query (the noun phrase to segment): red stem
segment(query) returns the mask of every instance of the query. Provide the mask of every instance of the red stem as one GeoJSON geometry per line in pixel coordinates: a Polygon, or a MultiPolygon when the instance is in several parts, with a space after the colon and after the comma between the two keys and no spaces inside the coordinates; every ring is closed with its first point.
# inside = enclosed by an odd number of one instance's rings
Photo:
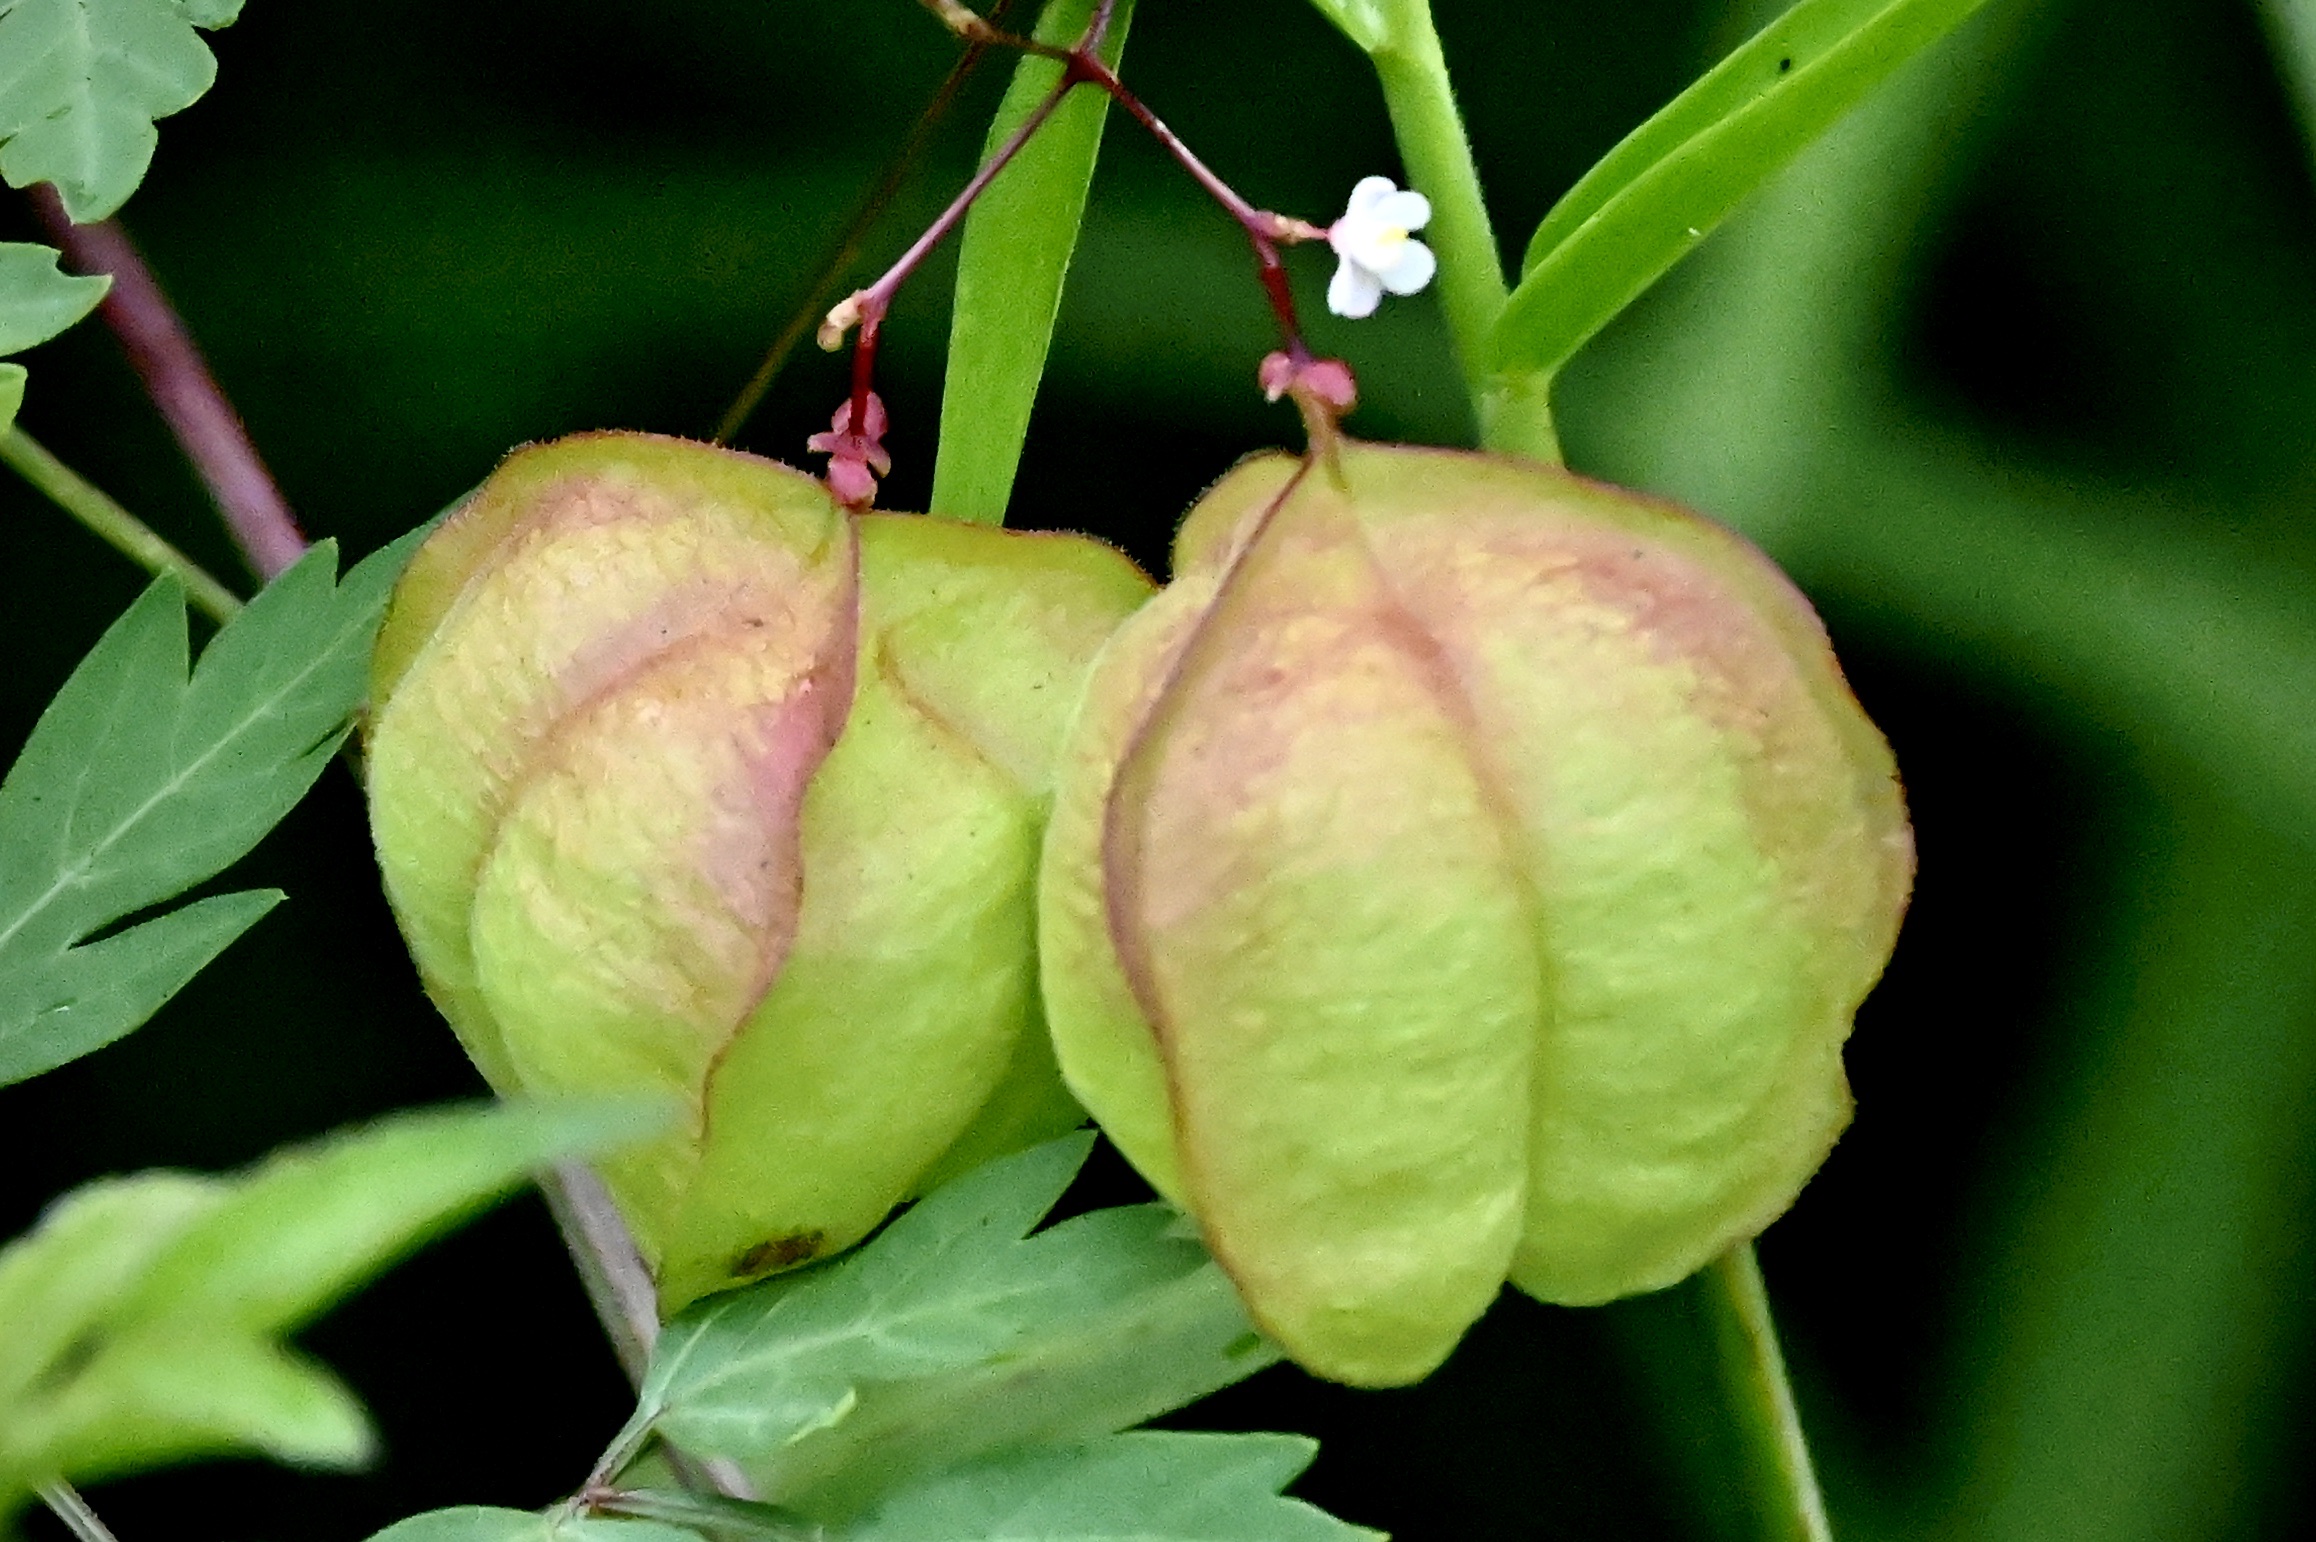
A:
{"type": "Polygon", "coordinates": [[[863,326],[883,319],[898,288],[943,238],[960,223],[974,202],[1059,106],[1069,90],[1088,76],[1082,72],[1082,61],[1073,55],[1061,79],[1009,138],[981,166],[961,192],[882,277],[854,297],[863,326]]]}
{"type": "Polygon", "coordinates": [[[941,240],[960,223],[975,201],[1060,105],[1071,89],[1082,83],[1096,84],[1146,129],[1241,226],[1254,248],[1260,280],[1282,331],[1286,352],[1297,364],[1311,361],[1278,248],[1281,243],[1325,238],[1323,228],[1254,207],[1221,179],[1097,56],[1113,18],[1116,0],[1099,0],[1085,32],[1074,47],[1063,49],[985,27],[973,34],[976,44],[998,44],[1061,62],[1064,71],[1048,95],[985,162],[945,210],[874,284],[853,294],[823,323],[824,346],[837,347],[836,337],[849,325],[858,325],[850,401],[853,432],[864,430],[879,330],[896,292],[941,240]]]}
{"type": "Polygon", "coordinates": [[[217,506],[237,547],[252,570],[269,580],[295,562],[309,545],[280,491],[189,332],[125,231],[114,220],[76,226],[68,217],[51,189],[41,184],[30,191],[33,204],[50,233],[80,272],[110,275],[114,282],[99,310],[217,506]]]}
{"type": "Polygon", "coordinates": [[[1104,90],[1175,158],[1180,165],[1241,225],[1255,251],[1264,288],[1281,327],[1288,351],[1300,360],[1308,357],[1278,248],[1280,242],[1323,238],[1323,230],[1253,206],[1203,163],[1187,145],[1100,60],[1085,52],[1075,60],[1078,73],[1104,90]]]}

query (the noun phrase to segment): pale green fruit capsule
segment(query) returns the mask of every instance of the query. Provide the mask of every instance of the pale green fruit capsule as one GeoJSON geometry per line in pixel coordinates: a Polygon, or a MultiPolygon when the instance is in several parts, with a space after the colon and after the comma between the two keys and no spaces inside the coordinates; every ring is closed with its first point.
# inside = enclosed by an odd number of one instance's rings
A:
{"type": "Polygon", "coordinates": [[[1912,876],[1912,842],[1889,749],[1848,692],[1813,612],[1769,562],[1734,535],[1677,510],[1534,466],[1471,454],[1346,444],[1303,474],[1284,456],[1247,462],[1203,499],[1178,538],[1174,584],[1116,633],[1097,663],[1065,751],[1040,880],[1043,989],[1065,1079],[1152,1183],[1193,1215],[1262,1327],[1314,1372],[1353,1384],[1404,1384],[1435,1368],[1507,1280],[1545,1301],[1587,1304],[1671,1284],[1783,1212],[1849,1117],[1839,1046],[1891,949],[1912,876]]]}
{"type": "Polygon", "coordinates": [[[815,479],[761,459],[653,436],[603,433],[519,450],[422,547],[397,591],[377,651],[368,768],[373,829],[390,898],[429,990],[488,1079],[503,1092],[665,1091],[683,1110],[670,1135],[606,1160],[601,1171],[658,1279],[663,1307],[849,1246],[939,1174],[1068,1129],[1083,1117],[1060,1084],[1039,1019],[1034,978],[1034,870],[1058,739],[1090,658],[1150,587],[1128,561],[1098,543],[895,516],[850,517],[815,479]]]}

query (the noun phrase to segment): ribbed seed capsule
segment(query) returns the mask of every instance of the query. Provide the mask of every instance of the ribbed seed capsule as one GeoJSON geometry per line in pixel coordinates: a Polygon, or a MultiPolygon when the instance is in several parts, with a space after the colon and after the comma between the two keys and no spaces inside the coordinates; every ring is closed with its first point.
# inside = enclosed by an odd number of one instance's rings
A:
{"type": "Polygon", "coordinates": [[[613,433],[520,450],[423,547],[398,591],[378,648],[369,752],[372,821],[388,892],[429,989],[494,1087],[538,1093],[660,1089],[682,1104],[682,1123],[666,1138],[606,1161],[603,1173],[659,1280],[663,1307],[849,1246],[933,1175],[1070,1128],[1082,1116],[1060,1086],[1037,1018],[1032,881],[1056,739],[1088,660],[1149,585],[1123,558],[1091,541],[962,527],[909,516],[846,516],[817,481],[769,462],[678,441],[613,433]]]}
{"type": "Polygon", "coordinates": [[[1065,1079],[1154,1184],[1195,1215],[1259,1321],[1310,1369],[1355,1384],[1401,1384],[1434,1368],[1507,1279],[1546,1301],[1586,1304],[1670,1284],[1784,1211],[1849,1117],[1839,1046],[1891,948],[1911,880],[1912,843],[1889,750],[1848,692],[1813,613],[1771,564],[1733,535],[1674,509],[1532,466],[1475,455],[1348,444],[1307,471],[1282,456],[1248,462],[1203,499],[1178,538],[1175,582],[1115,635],[1097,663],[1065,752],[1040,885],[1044,992],[1065,1079]]]}

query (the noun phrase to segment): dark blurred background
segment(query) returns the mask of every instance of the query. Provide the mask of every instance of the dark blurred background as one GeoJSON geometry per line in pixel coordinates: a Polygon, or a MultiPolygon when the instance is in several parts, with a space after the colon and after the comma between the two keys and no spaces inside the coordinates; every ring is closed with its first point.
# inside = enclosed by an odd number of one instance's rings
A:
{"type": "MultiPolygon", "coordinates": [[[[2316,1177],[2316,214],[2292,65],[2252,5],[2220,0],[2000,0],[1785,178],[1579,361],[1561,396],[1575,466],[1684,497],[1761,539],[1811,591],[1907,774],[1923,859],[1914,913],[1850,1051],[1859,1122],[1761,1251],[1842,1533],[1855,1538],[2279,1538],[2316,1534],[2310,1361],[2316,1177]]],[[[155,171],[125,213],[311,531],[364,553],[445,505],[515,443],[603,425],[706,435],[808,288],[833,236],[955,57],[911,0],[253,4],[217,45],[220,86],[163,130],[155,171]]],[[[355,787],[337,771],[229,882],[285,887],[287,904],[132,1040],[0,1097],[0,1237],[75,1182],[145,1165],[226,1166],[353,1119],[481,1088],[418,989],[379,896],[355,787]]],[[[1184,1417],[1321,1436],[1305,1497],[1406,1539],[1744,1537],[1751,1522],[1731,1475],[1696,1301],[1684,1290],[1587,1313],[1506,1298],[1440,1376],[1403,1394],[1349,1394],[1279,1368],[1184,1417]]],[[[350,1542],[407,1513],[458,1502],[540,1506],[573,1488],[626,1410],[625,1391],[536,1201],[522,1201],[403,1267],[307,1335],[376,1411],[388,1456],[351,1480],[226,1463],[117,1483],[95,1497],[127,1542],[350,1542]]],[[[1095,531],[1159,572],[1172,522],[1237,455],[1294,434],[1252,378],[1272,333],[1239,236],[1151,146],[1113,121],[1012,521],[1095,531]]],[[[1719,0],[1434,0],[1508,251],[1595,156],[1682,86],[1748,19],[1719,0]]],[[[1199,151],[1256,202],[1327,220],[1358,176],[1397,167],[1367,65],[1300,0],[1141,0],[1124,73],[1199,151]]],[[[240,569],[108,334],[92,322],[37,352],[24,426],[219,573],[240,569]]],[[[11,480],[0,485],[0,752],[4,754],[142,577],[11,480]]],[[[1359,368],[1365,436],[1467,442],[1468,415],[1430,296],[1352,328],[1319,310],[1325,252],[1292,258],[1318,344],[1359,368]]],[[[949,267],[936,261],[895,310],[879,382],[893,411],[891,507],[929,488],[949,267]]],[[[968,172],[1008,63],[977,77],[873,239],[856,282],[884,263],[968,172]]],[[[805,349],[738,442],[792,459],[842,395],[842,362],[805,349]]],[[[1127,1197],[1133,1181],[1112,1161],[1087,1197],[1127,1197]]],[[[0,240],[35,236],[28,210],[6,206],[0,240]]]]}

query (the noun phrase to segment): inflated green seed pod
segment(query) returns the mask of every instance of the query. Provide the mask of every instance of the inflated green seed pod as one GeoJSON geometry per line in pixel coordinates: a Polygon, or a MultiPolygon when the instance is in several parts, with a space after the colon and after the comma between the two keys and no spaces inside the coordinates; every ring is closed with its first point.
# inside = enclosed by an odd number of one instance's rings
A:
{"type": "Polygon", "coordinates": [[[1127,561],[1095,542],[840,510],[817,480],[765,460],[675,440],[602,433],[519,450],[422,547],[398,590],[378,645],[367,755],[372,824],[389,895],[427,986],[485,1076],[502,1092],[666,1091],[684,1110],[671,1135],[605,1161],[602,1173],[657,1277],[664,1307],[847,1247],[938,1173],[1056,1134],[1083,1119],[1055,1072],[1034,989],[1034,871],[1058,738],[1089,659],[1150,586],[1127,561]]]}
{"type": "Polygon", "coordinates": [[[1774,566],[1736,536],[1676,509],[1534,466],[1485,456],[1345,443],[1306,472],[1285,456],[1251,460],[1209,492],[1179,535],[1173,585],[1117,632],[1098,660],[1065,751],[1041,877],[1042,987],[1065,1079],[1145,1176],[1195,1217],[1258,1321],[1309,1369],[1354,1384],[1404,1384],[1436,1366],[1507,1280],[1548,1302],[1593,1303],[1670,1284],[1780,1215],[1828,1151],[1850,1113],[1839,1048],[1891,949],[1912,877],[1912,842],[1889,749],[1848,692],[1816,617],[1774,566]]]}

